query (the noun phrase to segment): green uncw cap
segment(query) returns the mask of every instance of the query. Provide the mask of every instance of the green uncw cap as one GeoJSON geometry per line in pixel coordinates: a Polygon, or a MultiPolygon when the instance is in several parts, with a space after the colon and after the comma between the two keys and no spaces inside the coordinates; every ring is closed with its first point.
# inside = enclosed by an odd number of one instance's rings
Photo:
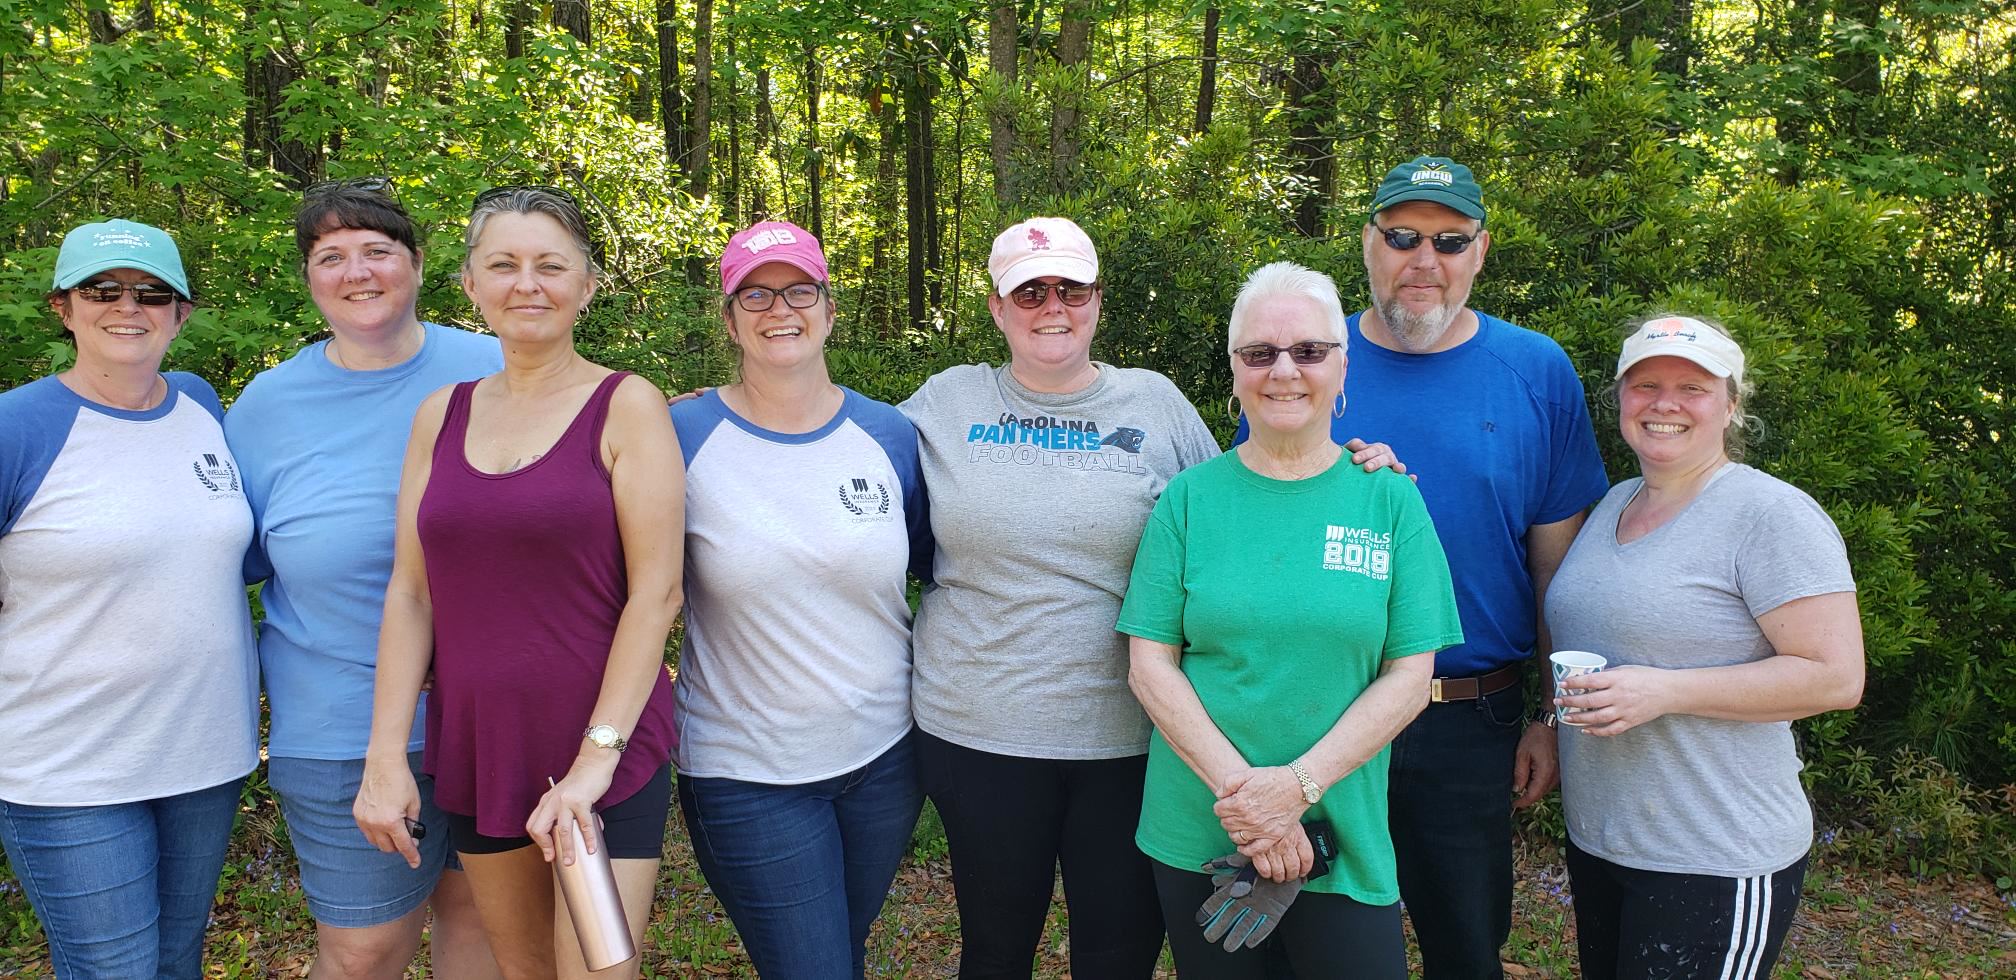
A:
{"type": "Polygon", "coordinates": [[[1377,189],[1371,211],[1373,216],[1397,204],[1410,201],[1428,201],[1442,205],[1481,222],[1486,218],[1480,189],[1469,168],[1446,158],[1423,155],[1390,170],[1377,189]]]}
{"type": "Polygon", "coordinates": [[[155,275],[186,299],[192,297],[177,246],[167,232],[153,226],[121,219],[114,219],[106,222],[87,224],[75,228],[66,235],[59,251],[54,280],[54,289],[69,289],[91,276],[108,270],[126,268],[155,275]]]}

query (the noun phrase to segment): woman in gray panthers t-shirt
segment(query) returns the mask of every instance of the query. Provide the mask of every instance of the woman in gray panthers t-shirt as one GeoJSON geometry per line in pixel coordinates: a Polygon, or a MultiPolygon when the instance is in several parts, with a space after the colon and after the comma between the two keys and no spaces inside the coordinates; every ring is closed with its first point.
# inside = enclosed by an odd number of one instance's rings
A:
{"type": "MultiPolygon", "coordinates": [[[[1163,488],[1178,471],[1218,455],[1219,446],[1184,394],[1159,373],[1098,363],[1089,356],[1103,297],[1096,251],[1083,230],[1067,219],[1038,216],[1013,226],[997,237],[991,252],[989,309],[1012,354],[1007,365],[960,365],[934,376],[900,407],[916,425],[936,547],[932,587],[922,598],[913,633],[913,692],[920,776],[946,827],[961,922],[963,978],[1029,977],[1060,863],[1071,920],[1071,968],[1076,977],[1148,978],[1163,944],[1163,926],[1149,862],[1135,845],[1151,725],[1127,685],[1127,640],[1114,629],[1142,528],[1163,488]]],[[[1353,460],[1374,469],[1392,462],[1389,449],[1352,442],[1353,460]]]]}
{"type": "Polygon", "coordinates": [[[1617,370],[1621,433],[1638,458],[1643,476],[1621,482],[1599,503],[1563,562],[1547,595],[1545,615],[1556,649],[1590,651],[1608,659],[1606,670],[1575,678],[1559,740],[1582,975],[1590,979],[1649,976],[1748,978],[1769,976],[1798,901],[1813,826],[1789,721],[1858,704],[1864,676],[1862,636],[1853,581],[1841,537],[1824,511],[1805,492],[1730,458],[1744,418],[1744,353],[1721,327],[1695,317],[1659,315],[1638,326],[1624,344],[1617,370]]]}

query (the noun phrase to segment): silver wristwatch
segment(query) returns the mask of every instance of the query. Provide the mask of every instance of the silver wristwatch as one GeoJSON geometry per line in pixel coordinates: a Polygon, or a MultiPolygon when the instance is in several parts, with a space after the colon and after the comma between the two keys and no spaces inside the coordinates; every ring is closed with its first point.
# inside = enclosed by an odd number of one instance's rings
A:
{"type": "Polygon", "coordinates": [[[620,752],[627,748],[627,739],[623,738],[614,727],[606,724],[597,724],[583,731],[582,737],[599,748],[612,749],[620,752]]]}

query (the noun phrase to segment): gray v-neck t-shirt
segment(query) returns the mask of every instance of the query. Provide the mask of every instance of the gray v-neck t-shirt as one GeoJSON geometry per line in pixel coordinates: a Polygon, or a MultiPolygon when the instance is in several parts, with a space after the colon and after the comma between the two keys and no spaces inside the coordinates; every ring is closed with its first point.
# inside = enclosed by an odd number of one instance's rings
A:
{"type": "MultiPolygon", "coordinates": [[[[1776,655],[1756,618],[1796,598],[1856,590],[1841,537],[1825,510],[1800,489],[1746,465],[1730,463],[1680,513],[1642,538],[1619,544],[1617,519],[1643,483],[1637,477],[1618,484],[1600,501],[1561,565],[1547,593],[1546,616],[1556,650],[1592,650],[1617,665],[1688,669],[1752,663],[1776,655]]],[[[1798,775],[1802,768],[1790,722],[1742,722],[1671,713],[1616,736],[1595,737],[1564,726],[1559,737],[1566,824],[1571,838],[1584,852],[1625,867],[1660,872],[1745,877],[1779,871],[1805,855],[1812,841],[1812,815],[1798,775]]]]}

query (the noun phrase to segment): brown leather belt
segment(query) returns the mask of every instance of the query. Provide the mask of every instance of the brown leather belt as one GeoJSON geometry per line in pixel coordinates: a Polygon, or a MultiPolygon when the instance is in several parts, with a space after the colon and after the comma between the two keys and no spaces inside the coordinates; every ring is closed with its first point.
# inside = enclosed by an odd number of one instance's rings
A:
{"type": "Polygon", "coordinates": [[[1475,699],[1497,693],[1520,684],[1524,665],[1516,663],[1495,671],[1474,677],[1434,678],[1431,682],[1431,701],[1436,703],[1475,699]]]}

